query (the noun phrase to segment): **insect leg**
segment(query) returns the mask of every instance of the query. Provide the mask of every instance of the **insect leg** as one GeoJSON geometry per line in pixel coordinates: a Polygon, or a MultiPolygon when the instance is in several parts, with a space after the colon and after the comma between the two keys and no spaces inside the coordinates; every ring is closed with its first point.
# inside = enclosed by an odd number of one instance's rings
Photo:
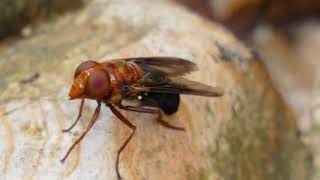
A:
{"type": "Polygon", "coordinates": [[[101,106],[101,102],[99,101],[97,101],[98,104],[96,108],[93,116],[87,127],[87,129],[83,133],[72,145],[68,150],[64,157],[60,160],[63,163],[74,148],[85,136],[92,127],[96,121],[100,113],[101,106]]]}
{"type": "Polygon", "coordinates": [[[165,127],[166,127],[170,129],[182,131],[185,131],[185,128],[184,127],[180,127],[174,126],[170,124],[162,119],[162,115],[160,111],[159,110],[159,115],[157,121],[162,125],[165,127]]]}
{"type": "Polygon", "coordinates": [[[146,108],[141,107],[129,106],[123,106],[121,103],[119,106],[120,109],[136,112],[147,113],[154,114],[158,114],[157,110],[146,108]]]}
{"type": "Polygon", "coordinates": [[[113,105],[109,105],[110,110],[112,111],[115,116],[116,116],[124,123],[130,128],[132,129],[132,133],[131,134],[119,149],[117,153],[116,163],[115,166],[118,179],[122,179],[121,178],[119,171],[119,158],[121,153],[125,148],[132,138],[135,133],[136,129],[136,126],[135,126],[122,115],[113,105]]]}
{"type": "Polygon", "coordinates": [[[174,126],[170,124],[162,119],[162,114],[160,110],[158,109],[152,109],[140,107],[130,106],[125,106],[121,105],[121,102],[119,107],[122,109],[135,112],[148,113],[154,114],[158,114],[157,121],[162,125],[167,128],[175,130],[179,130],[184,131],[185,129],[186,128],[174,126]]]}
{"type": "Polygon", "coordinates": [[[68,128],[67,129],[63,129],[62,132],[68,132],[73,129],[74,126],[76,125],[80,118],[82,114],[83,105],[84,105],[85,100],[84,97],[81,101],[80,108],[79,106],[79,111],[76,121],[74,121],[72,125],[68,128]]]}

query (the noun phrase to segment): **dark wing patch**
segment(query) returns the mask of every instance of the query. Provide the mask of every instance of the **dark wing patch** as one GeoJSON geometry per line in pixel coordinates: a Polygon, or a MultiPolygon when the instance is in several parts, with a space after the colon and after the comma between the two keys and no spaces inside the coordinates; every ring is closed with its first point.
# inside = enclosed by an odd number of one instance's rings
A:
{"type": "Polygon", "coordinates": [[[147,84],[143,87],[133,87],[138,91],[145,92],[149,92],[168,93],[180,94],[193,95],[206,96],[215,97],[222,96],[224,92],[222,88],[209,86],[198,82],[193,81],[180,77],[176,78],[173,78],[167,79],[167,81],[161,84],[157,84],[155,85],[151,84],[147,84]]]}
{"type": "Polygon", "coordinates": [[[131,61],[137,64],[142,68],[145,73],[149,72],[153,74],[157,74],[171,76],[181,76],[194,71],[198,70],[198,68],[196,64],[187,60],[181,58],[171,57],[136,57],[134,58],[122,59],[126,61],[131,61]]]}

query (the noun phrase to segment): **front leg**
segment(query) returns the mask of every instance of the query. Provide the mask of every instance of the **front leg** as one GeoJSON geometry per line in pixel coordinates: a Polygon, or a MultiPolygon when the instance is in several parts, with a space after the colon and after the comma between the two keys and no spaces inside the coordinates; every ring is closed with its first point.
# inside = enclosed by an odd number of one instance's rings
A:
{"type": "Polygon", "coordinates": [[[99,101],[97,101],[98,104],[96,108],[93,116],[89,123],[89,124],[86,129],[82,134],[72,145],[68,150],[64,157],[60,160],[63,164],[64,162],[76,145],[80,143],[81,141],[89,131],[95,123],[97,120],[100,113],[101,106],[101,102],[99,101]]]}
{"type": "Polygon", "coordinates": [[[162,119],[162,114],[160,110],[158,109],[154,109],[141,107],[129,106],[123,106],[120,102],[119,107],[121,109],[135,112],[148,113],[152,114],[156,114],[158,115],[157,120],[161,125],[167,128],[175,130],[185,131],[185,128],[181,127],[174,126],[170,124],[162,119]]]}
{"type": "Polygon", "coordinates": [[[82,114],[82,113],[83,108],[85,100],[84,97],[81,101],[81,103],[79,108],[79,112],[77,118],[69,128],[61,130],[63,131],[61,132],[65,132],[63,133],[71,131],[73,128],[78,122],[82,114]]]}

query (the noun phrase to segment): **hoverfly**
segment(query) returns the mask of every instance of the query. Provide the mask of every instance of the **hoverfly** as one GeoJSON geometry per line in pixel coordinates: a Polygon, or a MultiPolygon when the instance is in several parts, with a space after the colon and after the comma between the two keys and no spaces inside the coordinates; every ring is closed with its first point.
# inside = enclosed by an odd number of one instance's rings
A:
{"type": "Polygon", "coordinates": [[[118,179],[121,179],[118,166],[120,155],[134,135],[136,130],[136,126],[132,124],[129,120],[122,115],[118,109],[120,109],[137,112],[157,114],[157,121],[165,127],[175,130],[184,131],[184,128],[174,126],[163,120],[161,110],[168,115],[175,113],[178,109],[180,99],[179,94],[204,96],[213,97],[223,96],[223,90],[219,87],[214,87],[186,79],[180,76],[198,69],[195,63],[179,58],[173,57],[134,57],[136,58],[117,59],[109,60],[101,63],[89,60],[82,63],[77,67],[74,76],[74,80],[69,93],[70,100],[81,99],[80,109],[77,118],[69,128],[62,131],[68,133],[77,123],[81,116],[84,103],[86,98],[96,100],[97,104],[94,114],[83,134],[78,138],[68,150],[66,154],[61,160],[63,163],[73,149],[84,137],[92,127],[96,121],[100,112],[101,104],[102,103],[109,107],[112,113],[127,126],[133,131],[119,149],[117,154],[115,166],[118,179]],[[140,102],[140,106],[127,106],[123,105],[122,100],[138,99],[140,102]]]}

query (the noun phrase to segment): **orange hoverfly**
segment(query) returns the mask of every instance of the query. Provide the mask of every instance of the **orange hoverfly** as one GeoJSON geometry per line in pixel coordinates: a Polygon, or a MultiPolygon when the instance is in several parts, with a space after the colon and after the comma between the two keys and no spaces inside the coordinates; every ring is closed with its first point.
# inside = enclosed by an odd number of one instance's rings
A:
{"type": "Polygon", "coordinates": [[[97,101],[97,106],[93,116],[84,132],[73,144],[61,160],[62,164],[73,149],[84,137],[92,127],[96,121],[100,113],[101,103],[105,103],[110,109],[113,114],[126,125],[132,129],[132,133],[126,140],[119,149],[117,154],[115,166],[118,179],[121,179],[118,166],[120,155],[134,135],[137,127],[131,123],[128,119],[123,116],[117,108],[130,111],[145,113],[157,114],[157,121],[165,127],[175,130],[184,131],[184,127],[177,127],[170,124],[162,119],[162,112],[168,115],[175,113],[178,109],[180,99],[179,94],[204,96],[213,97],[218,97],[223,95],[223,90],[219,87],[214,87],[186,79],[180,76],[198,70],[197,65],[190,61],[174,57],[133,57],[135,58],[117,59],[109,60],[101,63],[89,60],[81,63],[77,68],[74,75],[74,80],[69,93],[70,100],[81,99],[81,102],[77,118],[69,128],[63,130],[63,132],[69,132],[77,123],[81,116],[84,103],[86,98],[97,101]],[[122,100],[136,99],[140,102],[138,106],[127,106],[123,105],[122,100]]]}

